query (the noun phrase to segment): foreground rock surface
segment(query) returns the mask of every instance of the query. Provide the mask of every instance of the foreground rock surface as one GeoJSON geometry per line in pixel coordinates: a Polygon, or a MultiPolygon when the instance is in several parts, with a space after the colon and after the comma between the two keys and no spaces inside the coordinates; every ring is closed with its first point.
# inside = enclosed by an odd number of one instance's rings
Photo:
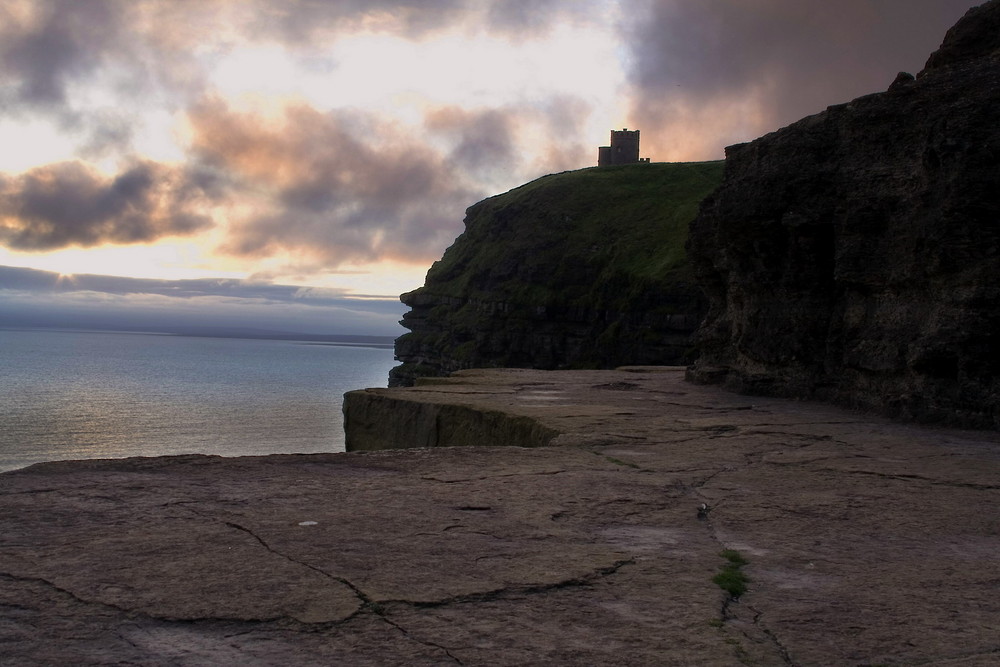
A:
{"type": "Polygon", "coordinates": [[[351,393],[347,403],[349,436],[359,428],[375,444],[379,427],[366,414],[395,430],[384,403],[395,403],[400,415],[427,429],[434,409],[450,408],[447,441],[497,445],[493,434],[562,447],[466,447],[253,458],[186,457],[52,463],[0,475],[0,661],[3,665],[145,665],[741,665],[996,665],[1000,650],[1000,436],[991,432],[933,430],[901,425],[819,404],[744,397],[682,382],[682,369],[636,369],[629,371],[469,371],[435,385],[351,393]],[[711,581],[724,567],[723,548],[742,553],[750,590],[734,601],[711,581]],[[507,422],[536,423],[537,429],[508,428],[507,422]]]}

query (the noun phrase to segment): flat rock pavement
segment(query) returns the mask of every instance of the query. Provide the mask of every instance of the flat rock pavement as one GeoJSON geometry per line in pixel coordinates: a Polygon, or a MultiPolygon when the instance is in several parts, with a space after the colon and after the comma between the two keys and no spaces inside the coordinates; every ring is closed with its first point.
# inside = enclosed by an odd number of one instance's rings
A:
{"type": "Polygon", "coordinates": [[[229,459],[198,456],[48,463],[0,475],[0,665],[21,665],[1000,665],[1000,436],[993,432],[955,431],[904,425],[819,404],[742,396],[684,383],[681,369],[637,368],[617,371],[477,371],[424,387],[371,391],[395,401],[459,406],[533,420],[558,434],[550,447],[479,446],[229,459]],[[712,581],[731,562],[719,554],[725,549],[740,553],[748,590],[736,600],[712,581]]]}

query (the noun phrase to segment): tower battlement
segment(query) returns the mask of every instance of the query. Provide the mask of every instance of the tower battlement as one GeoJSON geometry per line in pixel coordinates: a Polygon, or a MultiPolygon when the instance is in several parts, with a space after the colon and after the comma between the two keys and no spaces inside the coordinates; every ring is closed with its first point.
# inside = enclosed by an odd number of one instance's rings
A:
{"type": "Polygon", "coordinates": [[[610,146],[599,147],[598,166],[605,166],[649,162],[649,158],[639,158],[639,152],[640,130],[629,131],[626,127],[621,130],[612,130],[610,137],[610,146]]]}

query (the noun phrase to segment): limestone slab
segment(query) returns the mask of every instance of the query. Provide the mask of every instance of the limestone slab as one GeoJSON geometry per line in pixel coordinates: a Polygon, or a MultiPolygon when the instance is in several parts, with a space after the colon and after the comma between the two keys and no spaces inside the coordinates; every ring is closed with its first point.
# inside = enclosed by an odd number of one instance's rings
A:
{"type": "Polygon", "coordinates": [[[995,432],[928,429],[804,401],[750,398],[684,382],[682,369],[635,368],[617,371],[470,371],[431,386],[356,392],[350,422],[379,437],[358,404],[371,397],[388,433],[394,403],[402,416],[444,409],[452,433],[476,433],[466,446],[403,448],[355,453],[232,458],[198,456],[48,463],[0,475],[0,648],[3,664],[282,665],[581,665],[990,665],[1000,660],[1000,439],[995,432]],[[725,566],[722,549],[735,549],[747,560],[748,591],[736,601],[711,581],[725,566]],[[495,416],[490,429],[475,415],[482,410],[495,416]],[[505,418],[534,427],[507,430],[505,418]]]}

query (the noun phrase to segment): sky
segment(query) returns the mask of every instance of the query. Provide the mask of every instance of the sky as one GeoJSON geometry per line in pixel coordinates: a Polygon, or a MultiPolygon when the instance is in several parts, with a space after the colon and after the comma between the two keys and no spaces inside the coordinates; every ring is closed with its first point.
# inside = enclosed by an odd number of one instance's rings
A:
{"type": "Polygon", "coordinates": [[[465,208],[545,174],[593,166],[612,129],[641,129],[641,154],[655,161],[721,160],[725,146],[753,139],[826,107],[887,88],[899,71],[917,72],[951,27],[977,0],[285,0],[0,0],[0,268],[0,325],[72,326],[105,318],[109,327],[179,320],[311,333],[399,335],[400,293],[420,287],[427,269],[462,231],[465,208]]]}

